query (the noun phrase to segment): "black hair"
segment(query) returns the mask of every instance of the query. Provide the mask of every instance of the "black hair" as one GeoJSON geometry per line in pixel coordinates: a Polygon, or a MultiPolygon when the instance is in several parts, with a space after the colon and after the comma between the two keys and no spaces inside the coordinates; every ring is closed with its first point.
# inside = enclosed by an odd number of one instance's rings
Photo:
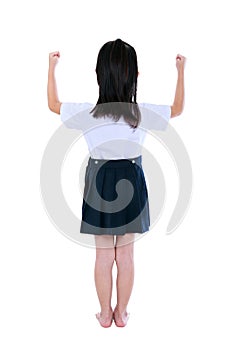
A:
{"type": "Polygon", "coordinates": [[[118,121],[122,115],[125,121],[133,128],[137,128],[141,118],[140,110],[137,103],[137,86],[138,68],[136,51],[133,47],[120,39],[119,39],[105,43],[100,50],[98,55],[96,67],[97,80],[99,87],[99,97],[96,105],[91,112],[96,119],[107,115],[112,117],[114,121],[118,121]]]}

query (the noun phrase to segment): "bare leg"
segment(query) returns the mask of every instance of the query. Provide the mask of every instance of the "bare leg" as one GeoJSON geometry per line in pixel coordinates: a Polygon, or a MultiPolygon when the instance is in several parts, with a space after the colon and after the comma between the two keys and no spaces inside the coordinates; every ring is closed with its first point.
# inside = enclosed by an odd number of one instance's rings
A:
{"type": "Polygon", "coordinates": [[[96,236],[96,251],[95,274],[95,282],[97,293],[99,300],[101,308],[101,312],[96,315],[102,327],[110,327],[112,323],[113,315],[113,311],[111,306],[112,288],[112,269],[115,258],[114,237],[109,235],[102,235],[100,236],[96,236]]]}
{"type": "Polygon", "coordinates": [[[116,243],[116,254],[117,272],[118,270],[117,279],[117,304],[114,311],[114,318],[115,322],[118,327],[124,327],[127,323],[128,318],[127,307],[131,294],[133,286],[134,278],[134,263],[133,259],[134,243],[134,234],[126,234],[123,236],[118,236],[116,243]]]}

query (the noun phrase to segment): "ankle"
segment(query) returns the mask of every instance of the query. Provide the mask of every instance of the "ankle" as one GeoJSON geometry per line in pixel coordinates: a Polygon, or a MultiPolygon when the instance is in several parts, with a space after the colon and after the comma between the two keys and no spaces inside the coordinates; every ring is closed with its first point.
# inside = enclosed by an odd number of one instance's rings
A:
{"type": "Polygon", "coordinates": [[[118,305],[117,304],[114,310],[115,313],[116,311],[119,315],[123,315],[127,313],[125,306],[124,308],[118,305]]]}
{"type": "Polygon", "coordinates": [[[102,307],[101,310],[101,315],[111,315],[113,312],[112,308],[110,307],[102,307]]]}

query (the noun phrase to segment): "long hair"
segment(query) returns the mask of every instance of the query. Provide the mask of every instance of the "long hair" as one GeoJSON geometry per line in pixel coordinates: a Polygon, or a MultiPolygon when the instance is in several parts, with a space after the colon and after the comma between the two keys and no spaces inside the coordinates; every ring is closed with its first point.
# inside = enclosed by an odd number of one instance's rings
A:
{"type": "Polygon", "coordinates": [[[118,121],[122,115],[124,119],[132,128],[136,129],[141,119],[140,110],[137,103],[137,86],[138,68],[136,51],[133,47],[120,39],[119,39],[105,43],[100,50],[98,55],[96,67],[97,80],[99,87],[99,97],[96,105],[91,112],[95,118],[106,116],[113,118],[113,120],[118,121]]]}

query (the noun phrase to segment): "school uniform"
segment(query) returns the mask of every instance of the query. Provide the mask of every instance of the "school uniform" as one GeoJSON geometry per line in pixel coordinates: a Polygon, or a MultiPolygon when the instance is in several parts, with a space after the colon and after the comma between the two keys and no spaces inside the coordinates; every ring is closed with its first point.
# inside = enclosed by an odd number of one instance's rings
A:
{"type": "Polygon", "coordinates": [[[117,122],[108,117],[98,118],[94,118],[90,112],[95,106],[89,103],[62,103],[60,113],[62,122],[69,128],[81,129],[86,140],[90,155],[86,169],[82,209],[82,220],[80,228],[80,232],[89,234],[100,235],[108,234],[113,235],[123,235],[127,233],[143,233],[149,231],[150,223],[150,218],[147,186],[142,165],[142,147],[148,129],[165,130],[171,116],[171,108],[167,105],[159,105],[144,103],[138,104],[141,112],[141,121],[139,125],[136,129],[131,129],[122,116],[117,122]]]}

